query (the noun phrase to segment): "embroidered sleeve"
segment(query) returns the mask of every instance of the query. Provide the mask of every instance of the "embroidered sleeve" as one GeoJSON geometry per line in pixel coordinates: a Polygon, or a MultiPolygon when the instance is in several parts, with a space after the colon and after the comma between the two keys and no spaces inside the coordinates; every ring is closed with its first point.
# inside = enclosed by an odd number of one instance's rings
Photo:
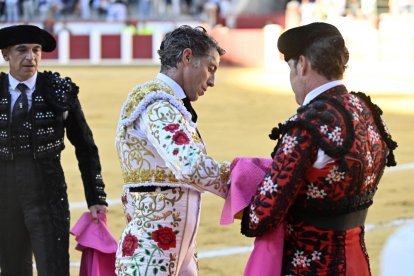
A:
{"type": "Polygon", "coordinates": [[[203,189],[216,194],[224,198],[227,193],[227,184],[229,176],[229,166],[228,162],[219,162],[206,154],[202,142],[193,125],[188,122],[180,111],[167,100],[159,100],[149,105],[146,110],[142,113],[139,121],[139,125],[165,162],[177,178],[203,189]]]}
{"type": "Polygon", "coordinates": [[[96,204],[107,205],[106,198],[106,194],[104,190],[105,186],[102,177],[100,160],[97,147],[94,141],[92,132],[87,123],[81,107],[80,103],[77,99],[74,106],[70,110],[66,121],[65,123],[68,140],[75,146],[75,152],[78,162],[78,166],[80,170],[85,192],[88,207],[96,204]]]}
{"type": "Polygon", "coordinates": [[[303,181],[307,168],[311,167],[318,149],[311,141],[310,133],[302,128],[292,128],[283,135],[274,153],[272,164],[263,181],[259,186],[249,206],[245,209],[242,221],[242,233],[247,236],[258,236],[275,227],[283,220],[290,208],[302,186],[305,182],[303,181]]]}

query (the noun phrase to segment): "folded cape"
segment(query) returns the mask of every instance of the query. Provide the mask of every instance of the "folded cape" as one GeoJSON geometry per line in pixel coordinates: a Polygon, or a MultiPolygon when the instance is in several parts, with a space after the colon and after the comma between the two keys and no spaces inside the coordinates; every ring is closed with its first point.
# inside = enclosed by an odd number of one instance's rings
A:
{"type": "Polygon", "coordinates": [[[103,212],[98,214],[98,223],[95,223],[92,219],[90,212],[86,212],[85,211],[71,230],[71,234],[75,235],[75,238],[77,242],[76,249],[82,252],[82,256],[80,268],[80,276],[115,276],[115,256],[117,248],[117,242],[110,232],[110,231],[106,223],[106,216],[103,212]]]}
{"type": "MultiPolygon", "coordinates": [[[[231,183],[230,188],[222,210],[220,223],[224,225],[233,223],[235,217],[249,205],[253,196],[256,192],[259,184],[263,182],[267,169],[272,163],[272,159],[260,158],[251,158],[239,157],[234,159],[230,167],[231,177],[230,175],[231,183]]],[[[281,275],[284,237],[284,227],[283,224],[261,236],[255,238],[254,246],[244,271],[244,276],[276,276],[281,275]]]]}
{"type": "Polygon", "coordinates": [[[253,158],[239,157],[234,159],[230,166],[231,174],[230,178],[231,182],[230,188],[222,211],[220,224],[224,225],[234,223],[234,216],[248,206],[253,196],[256,192],[258,185],[262,182],[268,168],[271,164],[273,160],[266,158],[253,158]]]}

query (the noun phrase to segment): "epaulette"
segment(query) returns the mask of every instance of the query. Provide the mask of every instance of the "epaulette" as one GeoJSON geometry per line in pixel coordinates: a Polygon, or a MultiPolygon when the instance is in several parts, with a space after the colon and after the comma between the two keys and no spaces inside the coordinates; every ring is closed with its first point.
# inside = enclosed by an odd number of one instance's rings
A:
{"type": "Polygon", "coordinates": [[[331,97],[319,97],[318,99],[298,109],[298,124],[310,132],[315,143],[328,155],[332,157],[341,157],[347,154],[352,145],[355,138],[355,133],[353,127],[353,122],[351,116],[342,103],[331,97]]]}
{"type": "Polygon", "coordinates": [[[40,88],[44,91],[45,99],[51,106],[60,111],[64,111],[68,110],[75,104],[75,100],[79,91],[79,87],[68,77],[61,78],[59,72],[44,71],[42,75],[45,77],[46,81],[44,86],[40,88]]]}
{"type": "MultiPolygon", "coordinates": [[[[122,108],[121,113],[121,117],[119,123],[120,126],[126,126],[132,124],[145,109],[152,103],[159,100],[164,100],[169,102],[173,106],[181,113],[182,113],[185,119],[189,121],[191,120],[191,114],[187,111],[182,102],[175,96],[173,91],[164,83],[158,80],[153,80],[141,85],[136,86],[133,90],[129,95],[122,108]]],[[[190,124],[194,124],[191,121],[190,124]]]]}

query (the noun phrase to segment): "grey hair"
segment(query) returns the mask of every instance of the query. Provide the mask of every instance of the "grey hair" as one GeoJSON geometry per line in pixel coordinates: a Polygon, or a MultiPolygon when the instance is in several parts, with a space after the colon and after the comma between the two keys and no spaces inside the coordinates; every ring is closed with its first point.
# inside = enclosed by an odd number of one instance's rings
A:
{"type": "Polygon", "coordinates": [[[161,72],[177,66],[181,59],[184,49],[188,48],[192,50],[193,55],[196,57],[200,57],[208,55],[211,49],[216,49],[220,56],[225,55],[225,50],[218,45],[217,41],[212,38],[203,27],[199,26],[194,28],[187,25],[183,25],[166,34],[160,46],[158,53],[161,63],[161,72]]]}

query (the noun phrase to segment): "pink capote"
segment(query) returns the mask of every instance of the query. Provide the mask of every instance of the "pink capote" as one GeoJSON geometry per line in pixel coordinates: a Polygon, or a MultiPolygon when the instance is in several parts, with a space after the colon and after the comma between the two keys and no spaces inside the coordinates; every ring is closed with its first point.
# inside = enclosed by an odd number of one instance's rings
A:
{"type": "Polygon", "coordinates": [[[106,215],[103,213],[98,213],[99,222],[95,223],[92,219],[90,212],[84,212],[77,222],[71,230],[71,234],[75,235],[75,239],[79,243],[75,246],[77,250],[82,251],[82,255],[80,269],[80,276],[115,276],[115,255],[117,248],[117,242],[108,229],[106,222],[106,215]]]}
{"type": "MultiPolygon", "coordinates": [[[[234,216],[248,206],[252,197],[256,192],[258,186],[263,180],[267,169],[272,163],[272,159],[260,158],[253,158],[239,157],[234,159],[230,167],[231,173],[231,183],[229,191],[223,207],[220,222],[222,225],[234,223],[234,216]]],[[[280,225],[279,227],[261,236],[256,237],[253,250],[246,265],[244,273],[245,276],[276,276],[281,275],[282,260],[283,254],[284,226],[280,225]]]]}

